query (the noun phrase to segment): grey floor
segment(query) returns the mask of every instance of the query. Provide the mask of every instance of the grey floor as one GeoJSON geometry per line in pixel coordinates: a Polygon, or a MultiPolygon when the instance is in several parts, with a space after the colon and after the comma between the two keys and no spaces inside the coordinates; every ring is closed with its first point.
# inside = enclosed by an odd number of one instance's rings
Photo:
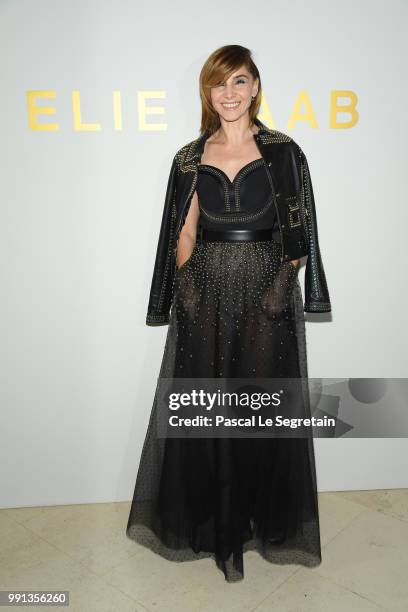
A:
{"type": "MultiPolygon", "coordinates": [[[[319,567],[311,569],[298,566],[276,566],[267,562],[256,552],[246,552],[244,557],[245,579],[229,585],[211,559],[180,563],[165,560],[127,538],[124,531],[131,503],[120,503],[8,509],[0,510],[0,589],[70,590],[70,607],[50,608],[85,612],[172,611],[251,611],[264,612],[268,610],[328,612],[349,611],[408,611],[408,489],[322,493],[319,497],[323,562],[319,567]]],[[[1,607],[5,610],[17,608],[1,607]]]]}

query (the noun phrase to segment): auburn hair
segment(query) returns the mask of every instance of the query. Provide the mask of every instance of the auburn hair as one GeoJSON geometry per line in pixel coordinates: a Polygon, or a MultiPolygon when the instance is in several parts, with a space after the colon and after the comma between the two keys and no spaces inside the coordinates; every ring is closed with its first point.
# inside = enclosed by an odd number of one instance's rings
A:
{"type": "Polygon", "coordinates": [[[226,80],[231,74],[242,66],[245,66],[254,79],[258,78],[259,83],[257,95],[249,108],[249,118],[250,126],[252,125],[258,113],[261,103],[262,94],[260,74],[258,69],[252,58],[252,53],[249,49],[240,45],[225,45],[212,52],[205,62],[201,70],[199,78],[199,85],[201,102],[202,108],[200,132],[202,133],[207,130],[212,134],[219,128],[221,124],[218,114],[213,107],[211,100],[211,88],[226,80]]]}

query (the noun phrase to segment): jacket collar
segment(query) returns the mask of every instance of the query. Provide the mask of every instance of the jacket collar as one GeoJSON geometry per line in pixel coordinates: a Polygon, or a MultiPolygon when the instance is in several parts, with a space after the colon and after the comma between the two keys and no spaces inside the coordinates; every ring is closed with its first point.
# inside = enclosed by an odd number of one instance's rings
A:
{"type": "MultiPolygon", "coordinates": [[[[205,143],[210,135],[210,131],[207,129],[197,139],[191,142],[189,149],[185,158],[186,163],[200,159],[203,152],[205,143]]],[[[259,128],[258,132],[255,136],[257,137],[263,134],[272,132],[266,125],[265,125],[255,116],[254,122],[259,128]]]]}

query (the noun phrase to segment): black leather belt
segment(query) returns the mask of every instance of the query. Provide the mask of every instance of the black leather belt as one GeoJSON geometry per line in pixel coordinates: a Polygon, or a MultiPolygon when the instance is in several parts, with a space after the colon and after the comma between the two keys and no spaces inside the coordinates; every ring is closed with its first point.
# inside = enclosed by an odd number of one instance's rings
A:
{"type": "Polygon", "coordinates": [[[202,227],[198,235],[201,240],[212,241],[266,241],[272,239],[272,229],[260,229],[256,230],[252,229],[238,229],[212,230],[202,227]]]}

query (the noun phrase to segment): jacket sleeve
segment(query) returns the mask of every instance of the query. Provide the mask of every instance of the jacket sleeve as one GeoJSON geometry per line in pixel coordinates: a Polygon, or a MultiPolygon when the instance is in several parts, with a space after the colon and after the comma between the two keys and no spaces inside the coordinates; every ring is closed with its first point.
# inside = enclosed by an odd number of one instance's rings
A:
{"type": "Polygon", "coordinates": [[[173,242],[176,218],[176,208],[175,203],[177,184],[177,175],[178,171],[176,157],[174,157],[172,163],[168,180],[166,194],[164,204],[152,278],[146,320],[146,324],[152,326],[165,325],[169,323],[169,316],[172,298],[172,293],[175,263],[175,255],[173,247],[173,242]]]}
{"type": "Polygon", "coordinates": [[[300,160],[302,203],[305,214],[307,232],[308,248],[308,255],[305,273],[305,297],[304,312],[331,312],[331,307],[330,298],[321,256],[318,239],[318,234],[315,204],[311,178],[307,160],[303,151],[299,148],[300,156],[300,160]]]}

